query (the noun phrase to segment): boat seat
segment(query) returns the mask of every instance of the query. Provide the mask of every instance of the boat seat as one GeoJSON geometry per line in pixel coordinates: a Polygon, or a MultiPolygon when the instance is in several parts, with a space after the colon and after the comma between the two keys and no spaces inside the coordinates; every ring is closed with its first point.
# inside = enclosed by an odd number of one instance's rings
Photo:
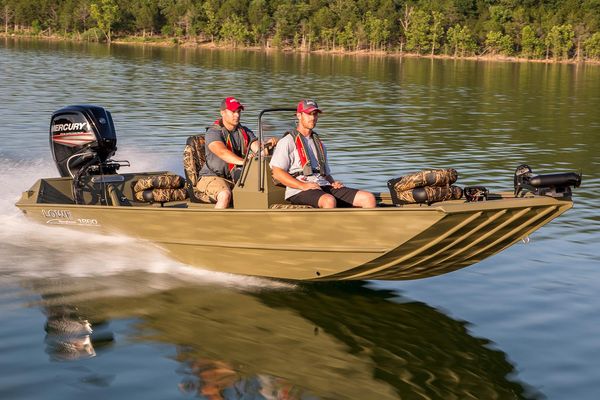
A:
{"type": "Polygon", "coordinates": [[[188,191],[189,197],[192,202],[205,203],[201,199],[203,194],[195,188],[199,180],[199,173],[206,162],[205,137],[201,134],[188,137],[183,154],[183,161],[186,183],[186,187],[188,191]]]}

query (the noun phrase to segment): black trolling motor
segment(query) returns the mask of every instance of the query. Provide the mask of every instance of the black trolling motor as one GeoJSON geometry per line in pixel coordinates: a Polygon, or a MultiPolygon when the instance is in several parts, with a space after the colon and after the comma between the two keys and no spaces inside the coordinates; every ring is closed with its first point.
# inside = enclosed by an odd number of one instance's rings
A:
{"type": "Polygon", "coordinates": [[[582,175],[573,172],[565,173],[559,173],[539,175],[535,175],[527,164],[523,164],[516,168],[514,179],[514,194],[516,198],[526,190],[537,195],[544,195],[559,198],[572,197],[572,187],[576,188],[580,186],[582,179],[582,175]]]}
{"type": "Polygon", "coordinates": [[[98,182],[105,183],[104,175],[114,175],[120,167],[130,165],[128,161],[118,161],[110,159],[116,152],[117,137],[112,117],[110,112],[101,107],[92,105],[73,105],[60,109],[52,114],[50,126],[50,144],[54,161],[61,176],[73,178],[73,197],[76,204],[82,203],[82,178],[91,175],[99,176],[98,182]]]}

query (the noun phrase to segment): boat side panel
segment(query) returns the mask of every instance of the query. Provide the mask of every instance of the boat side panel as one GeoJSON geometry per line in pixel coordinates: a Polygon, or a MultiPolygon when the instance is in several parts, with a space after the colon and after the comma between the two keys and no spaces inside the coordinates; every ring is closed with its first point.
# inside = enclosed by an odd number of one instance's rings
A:
{"type": "Polygon", "coordinates": [[[476,219],[465,213],[450,214],[437,225],[424,232],[405,244],[380,258],[360,267],[337,276],[341,279],[417,279],[439,275],[472,265],[503,250],[557,217],[571,207],[570,201],[559,205],[539,206],[490,211],[479,214],[476,219]],[[449,232],[453,234],[444,236],[441,240],[431,239],[440,237],[440,232],[449,232]],[[452,231],[453,226],[460,226],[460,229],[452,231]]]}
{"type": "Polygon", "coordinates": [[[169,251],[173,257],[186,263],[224,272],[290,279],[319,279],[338,273],[378,258],[437,223],[445,215],[434,209],[411,210],[391,209],[360,210],[352,209],[319,210],[313,209],[254,211],[236,210],[190,209],[139,207],[61,206],[54,205],[48,206],[37,204],[25,208],[29,216],[43,223],[120,233],[150,241],[169,251]]]}

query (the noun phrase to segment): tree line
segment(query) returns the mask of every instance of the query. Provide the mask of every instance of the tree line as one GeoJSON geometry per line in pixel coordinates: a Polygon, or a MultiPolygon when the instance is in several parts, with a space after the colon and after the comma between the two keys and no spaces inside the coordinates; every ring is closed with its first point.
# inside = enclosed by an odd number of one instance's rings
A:
{"type": "Polygon", "coordinates": [[[149,41],[168,38],[176,42],[186,41],[211,42],[236,46],[290,47],[298,50],[395,51],[435,55],[442,54],[454,56],[497,55],[542,59],[567,60],[600,59],[600,0],[421,0],[415,1],[393,0],[0,0],[0,18],[6,34],[58,35],[77,39],[110,42],[116,37],[127,37],[131,40],[149,41]]]}

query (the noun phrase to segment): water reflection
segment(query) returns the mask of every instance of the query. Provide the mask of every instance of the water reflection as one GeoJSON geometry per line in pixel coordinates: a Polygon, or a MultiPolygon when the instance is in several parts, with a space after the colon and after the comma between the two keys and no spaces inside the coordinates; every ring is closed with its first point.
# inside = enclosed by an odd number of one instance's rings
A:
{"type": "MultiPolygon", "coordinates": [[[[363,282],[304,286],[293,289],[249,291],[217,286],[187,285],[150,293],[140,293],[116,297],[102,295],[97,286],[92,299],[87,299],[79,292],[58,296],[73,304],[69,297],[77,297],[78,314],[62,332],[86,332],[86,321],[135,320],[135,328],[128,333],[129,340],[138,343],[160,343],[175,346],[181,379],[176,390],[208,399],[235,399],[239,398],[278,399],[437,398],[466,398],[475,395],[479,398],[542,398],[542,394],[518,380],[516,370],[503,352],[493,348],[491,341],[471,336],[466,322],[455,320],[427,305],[404,298],[395,292],[371,289],[363,282]]],[[[67,285],[81,290],[91,283],[82,278],[67,285]]],[[[53,300],[50,309],[65,310],[53,300]]],[[[54,321],[63,321],[65,312],[61,311],[54,321]]],[[[111,277],[112,284],[118,283],[119,278],[111,277]]],[[[136,280],[143,283],[144,277],[140,276],[136,280]]]]}
{"type": "Polygon", "coordinates": [[[199,358],[195,357],[192,349],[179,349],[177,359],[185,365],[181,372],[185,377],[179,387],[184,394],[196,395],[204,399],[213,400],[236,399],[277,400],[315,400],[319,398],[300,387],[284,379],[269,374],[259,374],[247,377],[235,370],[235,367],[222,361],[199,358]]]}
{"type": "Polygon", "coordinates": [[[45,328],[47,334],[45,339],[47,352],[50,356],[51,360],[60,361],[94,357],[96,354],[89,335],[93,332],[90,322],[82,319],[76,314],[74,309],[65,305],[59,306],[50,306],[46,308],[47,321],[45,328]]]}
{"type": "Polygon", "coordinates": [[[72,361],[96,357],[96,352],[95,347],[102,348],[112,344],[114,338],[112,332],[107,328],[107,324],[103,321],[95,322],[95,329],[88,320],[83,318],[77,307],[69,304],[57,303],[55,299],[48,299],[43,302],[43,311],[47,318],[45,326],[46,336],[44,340],[46,345],[46,353],[48,353],[51,361],[72,361]]]}

